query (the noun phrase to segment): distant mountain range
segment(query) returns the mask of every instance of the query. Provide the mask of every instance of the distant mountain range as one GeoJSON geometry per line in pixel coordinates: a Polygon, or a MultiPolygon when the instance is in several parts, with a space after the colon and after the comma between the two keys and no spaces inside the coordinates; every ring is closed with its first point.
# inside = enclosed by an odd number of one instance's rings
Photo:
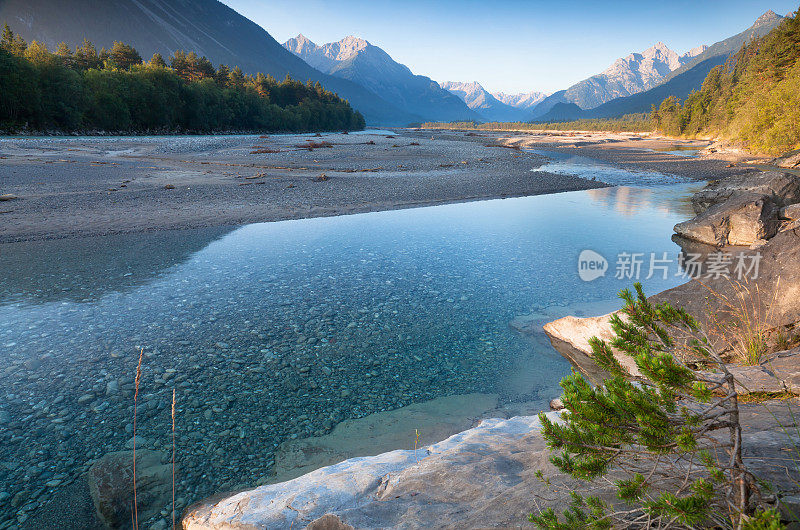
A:
{"type": "MultiPolygon", "coordinates": [[[[441,87],[447,90],[462,100],[468,107],[476,112],[486,121],[510,122],[523,120],[526,116],[526,108],[505,103],[487,91],[477,82],[465,83],[464,82],[441,82],[441,87]]],[[[516,100],[525,103],[524,95],[504,96],[510,101],[516,100]]]]}
{"type": "MultiPolygon", "coordinates": [[[[570,107],[558,104],[575,104],[579,110],[594,108],[614,99],[622,98],[645,91],[659,84],[673,71],[686,64],[706,50],[708,46],[699,46],[681,55],[668,48],[663,42],[659,42],[640,53],[633,53],[618,59],[603,72],[581,81],[564,90],[555,93],[545,100],[529,114],[529,118],[536,118],[546,114],[557,105],[556,114],[561,115],[570,107]]],[[[554,114],[547,116],[548,121],[556,118],[554,114]]]]}
{"type": "Polygon", "coordinates": [[[354,36],[349,36],[337,42],[318,45],[301,34],[283,44],[285,48],[313,67],[327,74],[354,82],[406,112],[418,117],[416,121],[452,121],[481,120],[481,117],[472,110],[461,100],[442,88],[428,77],[413,74],[409,68],[395,61],[382,49],[354,36]]]}
{"type": "MultiPolygon", "coordinates": [[[[783,18],[770,10],[758,18],[750,28],[729,38],[707,47],[696,48],[679,57],[667,52],[667,48],[660,43],[641,54],[643,58],[652,49],[651,55],[658,55],[669,60],[665,64],[671,70],[662,75],[658,84],[652,81],[640,91],[627,96],[610,99],[599,105],[591,107],[584,101],[584,106],[576,102],[576,95],[582,93],[575,87],[584,86],[591,86],[593,77],[581,82],[566,90],[555,93],[538,104],[528,116],[529,120],[542,122],[571,120],[589,118],[608,118],[617,117],[625,114],[649,112],[652,104],[658,105],[666,97],[675,96],[683,100],[692,90],[699,89],[710,70],[726,61],[731,54],[737,51],[745,44],[755,38],[766,34],[779,24],[783,18]]],[[[619,62],[629,58],[625,58],[614,63],[622,65],[621,72],[626,71],[626,67],[619,62]]],[[[655,71],[656,60],[650,72],[655,71]]]]}
{"type": "Polygon", "coordinates": [[[419,116],[402,109],[359,84],[339,76],[332,76],[313,68],[283,47],[262,28],[217,0],[57,0],[0,0],[0,24],[7,22],[13,31],[29,41],[40,40],[52,50],[62,41],[73,47],[88,37],[96,46],[109,48],[115,40],[122,41],[135,47],[146,60],[156,51],[166,57],[178,50],[193,51],[208,58],[215,64],[239,65],[246,73],[263,72],[281,80],[288,74],[297,79],[318,81],[347,100],[365,116],[369,125],[402,125],[421,120],[419,116]]]}
{"type": "Polygon", "coordinates": [[[98,47],[109,47],[117,40],[133,45],[145,59],[157,52],[166,57],[178,50],[193,51],[217,64],[238,65],[247,73],[263,72],[282,80],[287,74],[296,79],[318,81],[347,100],[364,115],[369,125],[402,126],[421,121],[559,121],[586,118],[605,118],[647,111],[670,95],[683,99],[693,90],[699,88],[709,71],[755,37],[765,35],[784,18],[771,11],[765,13],[747,30],[708,47],[702,46],[680,55],[659,42],[647,50],[620,58],[602,72],[547,97],[538,92],[523,94],[488,93],[479,83],[446,82],[441,85],[395,61],[383,50],[362,39],[351,37],[319,46],[301,35],[280,45],[264,29],[217,0],[103,0],[0,0],[0,24],[7,22],[13,31],[29,41],[38,39],[52,49],[62,41],[73,47],[88,38],[98,47]]]}
{"type": "Polygon", "coordinates": [[[534,91],[534,92],[515,94],[506,94],[502,92],[498,92],[492,93],[493,96],[504,104],[517,108],[525,110],[533,107],[543,100],[547,95],[542,92],[534,91]]]}
{"type": "Polygon", "coordinates": [[[566,101],[574,103],[584,109],[593,108],[613,99],[624,97],[644,91],[657,85],[669,74],[705,51],[708,46],[699,46],[682,55],[670,50],[663,42],[659,42],[641,53],[633,53],[617,60],[603,72],[580,82],[566,89],[564,96],[566,101]]]}

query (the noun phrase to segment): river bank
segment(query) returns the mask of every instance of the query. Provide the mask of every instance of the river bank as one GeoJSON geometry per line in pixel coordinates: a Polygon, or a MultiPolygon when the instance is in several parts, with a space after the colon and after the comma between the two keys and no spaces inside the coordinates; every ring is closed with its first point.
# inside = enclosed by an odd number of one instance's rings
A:
{"type": "MultiPolygon", "coordinates": [[[[444,131],[367,131],[362,133],[313,135],[81,138],[3,138],[0,142],[0,196],[12,197],[0,203],[0,242],[31,240],[218,226],[232,226],[256,222],[328,216],[506,197],[525,196],[603,187],[604,183],[570,175],[535,170],[548,163],[548,156],[527,149],[506,149],[514,143],[501,134],[476,134],[444,131]]],[[[654,150],[664,147],[664,141],[627,139],[628,143],[604,141],[601,149],[596,143],[572,146],[551,142],[530,144],[530,148],[547,148],[587,154],[635,170],[649,170],[699,179],[740,173],[743,169],[712,158],[692,159],[654,150]]],[[[532,138],[525,134],[521,141],[530,142],[532,138]]]]}

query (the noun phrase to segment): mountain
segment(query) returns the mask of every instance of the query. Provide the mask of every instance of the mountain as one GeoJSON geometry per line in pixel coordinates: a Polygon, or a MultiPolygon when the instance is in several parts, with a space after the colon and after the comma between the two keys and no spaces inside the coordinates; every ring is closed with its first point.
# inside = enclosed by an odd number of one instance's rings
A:
{"type": "Polygon", "coordinates": [[[548,112],[536,120],[538,121],[546,123],[558,122],[571,120],[573,116],[583,111],[576,103],[556,102],[548,112]]]}
{"type": "Polygon", "coordinates": [[[462,100],[471,109],[475,111],[488,121],[511,122],[524,120],[526,114],[522,110],[506,104],[500,101],[487,91],[477,82],[468,83],[447,81],[441,84],[442,88],[447,90],[462,100]]]}
{"type": "Polygon", "coordinates": [[[724,40],[716,43],[709,47],[702,53],[687,62],[682,67],[675,70],[663,80],[666,82],[684,73],[693,68],[702,62],[712,57],[727,57],[737,52],[745,45],[756,38],[766,35],[780,23],[784,18],[771,10],[768,11],[758,17],[752,26],[743,32],[724,40]]]}
{"type": "MultiPolygon", "coordinates": [[[[708,46],[699,46],[681,55],[668,48],[664,43],[659,42],[640,53],[633,53],[618,59],[614,63],[601,73],[581,81],[542,100],[529,115],[529,119],[546,119],[552,121],[555,115],[544,116],[558,103],[574,103],[581,109],[589,109],[597,107],[608,101],[645,91],[657,85],[671,73],[704,52],[708,46]]],[[[563,107],[557,112],[562,116],[570,107],[563,107]]]]}
{"type": "MultiPolygon", "coordinates": [[[[572,108],[572,113],[559,112],[560,121],[589,118],[611,118],[633,113],[648,113],[652,105],[659,105],[662,100],[670,96],[675,96],[680,99],[686,98],[691,91],[699,89],[711,69],[726,62],[730,55],[754,39],[767,34],[778,25],[783,18],[769,10],[758,18],[752,26],[740,33],[714,44],[690,59],[664,77],[661,83],[647,90],[625,97],[616,98],[594,108],[578,111],[572,108]]],[[[552,96],[535,107],[529,118],[538,121],[556,121],[554,115],[547,115],[555,103],[545,108],[552,96]]],[[[561,102],[568,102],[563,96],[561,102]]]]}
{"type": "Polygon", "coordinates": [[[528,116],[528,120],[538,120],[552,109],[556,105],[560,103],[568,103],[565,96],[567,90],[560,90],[541,100],[538,104],[531,108],[528,116]]]}
{"type": "Polygon", "coordinates": [[[461,100],[442,88],[428,77],[413,74],[409,68],[395,61],[382,49],[354,36],[349,36],[337,42],[329,43],[319,46],[301,34],[283,44],[285,48],[313,67],[323,72],[358,84],[404,111],[419,116],[421,121],[453,121],[480,120],[480,116],[468,108],[461,100]]]}
{"type": "Polygon", "coordinates": [[[263,72],[281,80],[288,74],[297,79],[318,81],[350,102],[373,125],[402,125],[419,120],[419,117],[401,109],[352,81],[328,75],[313,68],[285,49],[262,28],[216,0],[60,0],[0,0],[0,24],[7,22],[13,31],[28,41],[39,40],[53,50],[62,41],[73,47],[88,38],[99,48],[110,48],[114,41],[122,41],[135,47],[145,59],[157,52],[166,57],[177,50],[193,51],[217,64],[238,65],[247,73],[263,72]]]}
{"type": "Polygon", "coordinates": [[[725,68],[719,68],[710,72],[699,90],[692,93],[681,103],[671,97],[661,102],[653,116],[656,128],[669,135],[714,138],[764,154],[777,155],[788,151],[794,153],[800,146],[800,130],[796,127],[800,119],[800,11],[790,15],[768,34],[753,41],[737,52],[725,68]]]}
{"type": "Polygon", "coordinates": [[[635,94],[656,86],[668,75],[705,51],[708,46],[699,46],[682,55],[670,50],[663,42],[659,42],[641,53],[633,53],[617,60],[608,68],[601,73],[580,82],[568,88],[564,96],[567,101],[572,102],[584,109],[594,108],[610,100],[635,94]]]}
{"type": "Polygon", "coordinates": [[[505,104],[519,109],[526,110],[532,108],[547,97],[545,93],[533,91],[533,92],[518,94],[506,94],[502,92],[491,93],[496,99],[505,104]]]}

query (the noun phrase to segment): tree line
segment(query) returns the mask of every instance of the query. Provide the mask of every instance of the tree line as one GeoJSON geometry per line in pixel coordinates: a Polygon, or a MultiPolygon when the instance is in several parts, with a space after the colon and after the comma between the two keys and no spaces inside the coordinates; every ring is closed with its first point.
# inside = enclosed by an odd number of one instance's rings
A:
{"type": "Polygon", "coordinates": [[[711,70],[699,90],[693,92],[682,102],[673,96],[663,100],[658,107],[653,106],[651,116],[657,130],[673,136],[712,136],[727,140],[758,152],[776,154],[800,148],[800,17],[797,12],[793,16],[787,17],[770,33],[745,45],[724,64],[711,70]]]}
{"type": "Polygon", "coordinates": [[[627,114],[615,119],[585,119],[545,123],[546,122],[498,122],[480,123],[472,121],[464,122],[427,122],[420,125],[421,128],[430,129],[490,130],[495,131],[542,131],[547,130],[570,131],[601,131],[624,132],[638,132],[651,130],[652,126],[649,116],[645,113],[638,114],[627,114]]]}
{"type": "Polygon", "coordinates": [[[288,76],[280,83],[268,74],[247,75],[239,68],[221,64],[216,67],[205,57],[179,50],[167,59],[157,53],[146,63],[132,46],[119,42],[98,51],[88,39],[72,50],[63,42],[52,52],[41,42],[27,43],[6,24],[0,39],[0,130],[8,132],[27,131],[101,131],[117,133],[204,133],[238,131],[268,132],[281,131],[354,130],[364,129],[364,117],[333,92],[324,89],[319,83],[303,83],[288,76]]]}

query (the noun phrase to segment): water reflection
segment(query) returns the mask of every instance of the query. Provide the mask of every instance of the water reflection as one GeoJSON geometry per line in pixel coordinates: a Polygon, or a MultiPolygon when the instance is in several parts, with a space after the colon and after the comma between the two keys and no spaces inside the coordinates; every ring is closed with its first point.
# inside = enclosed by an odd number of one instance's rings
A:
{"type": "Polygon", "coordinates": [[[231,232],[234,228],[217,227],[198,230],[172,231],[44,241],[0,244],[0,305],[18,302],[41,303],[65,300],[86,302],[95,301],[107,293],[134,289],[150,281],[170,268],[185,262],[195,253],[203,249],[211,242],[231,232]]]}
{"type": "Polygon", "coordinates": [[[593,199],[604,206],[626,217],[631,217],[647,210],[663,216],[673,216],[678,215],[690,218],[693,214],[691,202],[688,197],[695,191],[701,188],[701,184],[694,183],[672,186],[668,188],[656,187],[645,188],[624,186],[593,189],[586,192],[593,199]],[[680,188],[685,189],[686,195],[676,195],[675,190],[680,188]]]}
{"type": "Polygon", "coordinates": [[[532,170],[536,172],[544,172],[577,176],[589,180],[603,182],[612,186],[625,186],[648,187],[669,184],[687,183],[692,180],[676,175],[644,170],[623,168],[591,158],[561,152],[549,151],[532,151],[551,159],[548,163],[532,170]]]}

